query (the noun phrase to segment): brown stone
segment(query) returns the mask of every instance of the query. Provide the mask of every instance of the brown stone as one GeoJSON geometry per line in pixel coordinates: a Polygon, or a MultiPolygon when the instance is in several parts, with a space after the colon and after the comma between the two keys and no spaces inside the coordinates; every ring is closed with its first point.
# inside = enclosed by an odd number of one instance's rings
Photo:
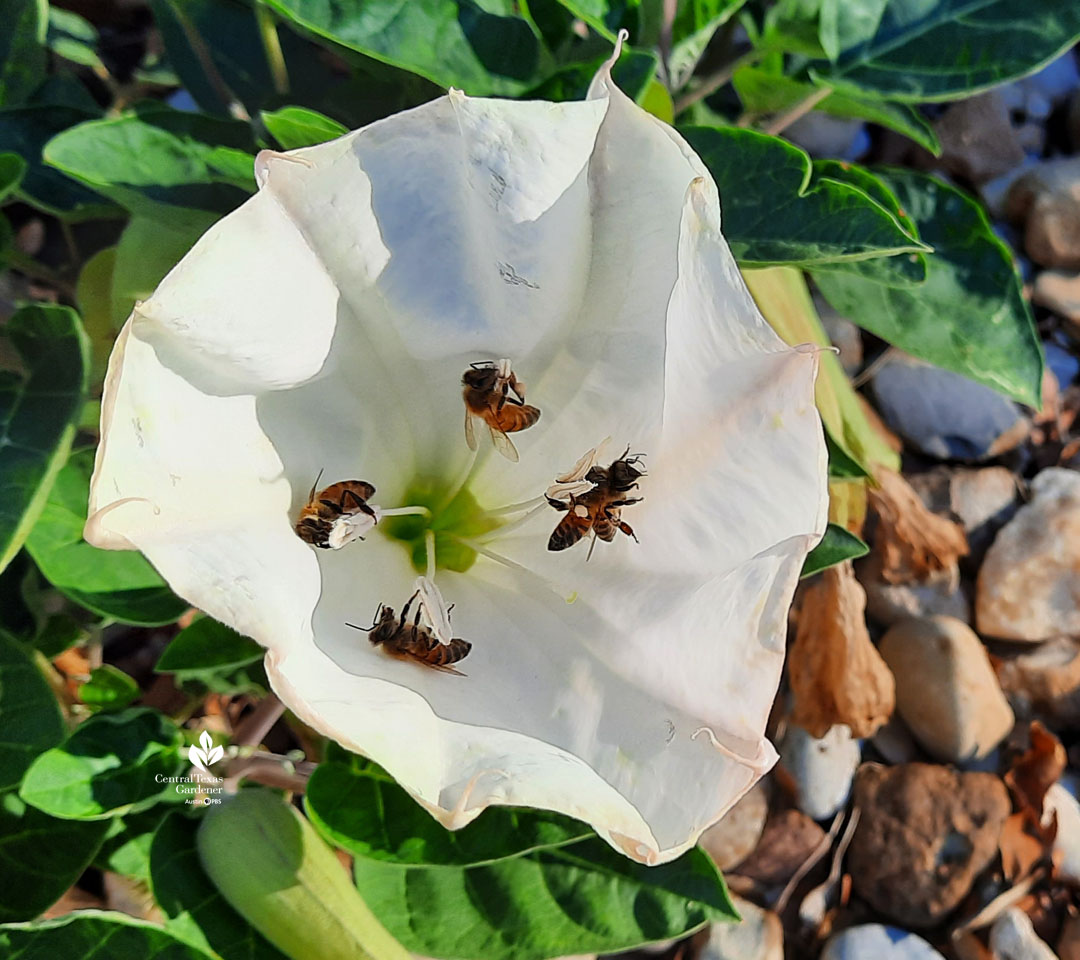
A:
{"type": "Polygon", "coordinates": [[[855,780],[855,804],[862,813],[847,860],[855,891],[874,908],[908,928],[925,928],[936,924],[957,907],[970,890],[977,876],[990,864],[996,854],[1000,832],[1011,807],[1007,790],[1000,778],[988,773],[958,773],[944,766],[914,763],[890,768],[865,763],[855,780]]]}
{"type": "Polygon", "coordinates": [[[1080,268],[1080,156],[1043,162],[1016,180],[1010,188],[1006,203],[1006,211],[1011,221],[1024,223],[1024,241],[1026,252],[1037,263],[1046,267],[1070,269],[1080,268]]]}
{"type": "Polygon", "coordinates": [[[1009,111],[999,91],[992,91],[951,104],[935,124],[942,150],[941,161],[952,172],[977,183],[1001,176],[1023,163],[1025,155],[1010,120],[1009,111]]]}
{"type": "Polygon", "coordinates": [[[1034,709],[1057,724],[1072,728],[1080,726],[1080,644],[1070,638],[1060,637],[1041,644],[1030,652],[996,662],[998,677],[1004,691],[1017,701],[1019,709],[1034,709]]]}
{"type": "Polygon", "coordinates": [[[755,849],[762,834],[768,814],[768,792],[765,781],[760,781],[747,792],[723,818],[704,832],[699,841],[700,845],[710,856],[720,870],[727,871],[737,866],[755,849]]]}
{"type": "Polygon", "coordinates": [[[776,813],[770,817],[756,849],[738,868],[736,872],[767,886],[784,884],[812,854],[825,837],[824,830],[807,815],[795,809],[790,809],[776,813]]]}

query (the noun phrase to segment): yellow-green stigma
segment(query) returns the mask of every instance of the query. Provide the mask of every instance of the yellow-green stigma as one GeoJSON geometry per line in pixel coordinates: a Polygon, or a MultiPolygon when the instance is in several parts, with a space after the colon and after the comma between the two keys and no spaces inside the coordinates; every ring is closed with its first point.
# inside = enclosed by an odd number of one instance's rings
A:
{"type": "Polygon", "coordinates": [[[434,533],[435,569],[465,572],[472,566],[478,553],[464,542],[488,533],[502,525],[502,521],[487,514],[467,488],[461,488],[447,503],[447,497],[451,492],[444,481],[420,479],[412,483],[405,492],[402,502],[428,508],[431,516],[417,515],[385,517],[376,527],[381,533],[404,544],[409,551],[412,565],[418,573],[425,574],[428,569],[427,532],[434,533]]]}

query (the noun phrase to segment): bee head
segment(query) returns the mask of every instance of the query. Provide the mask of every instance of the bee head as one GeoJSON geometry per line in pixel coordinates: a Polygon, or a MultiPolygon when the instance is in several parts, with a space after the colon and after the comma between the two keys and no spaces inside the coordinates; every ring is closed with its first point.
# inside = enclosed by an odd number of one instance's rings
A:
{"type": "Polygon", "coordinates": [[[483,363],[474,363],[464,373],[462,377],[462,385],[481,390],[489,390],[493,389],[498,379],[499,373],[498,366],[488,361],[483,363]]]}
{"type": "Polygon", "coordinates": [[[613,487],[618,490],[623,490],[628,488],[632,485],[641,477],[645,475],[643,470],[639,469],[640,456],[635,456],[618,460],[611,465],[608,471],[608,476],[613,487]]]}

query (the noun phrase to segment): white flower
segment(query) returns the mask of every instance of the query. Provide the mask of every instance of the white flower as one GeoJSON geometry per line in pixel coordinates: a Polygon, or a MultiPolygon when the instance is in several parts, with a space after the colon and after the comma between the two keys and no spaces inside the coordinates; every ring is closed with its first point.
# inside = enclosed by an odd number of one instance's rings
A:
{"type": "Polygon", "coordinates": [[[258,194],[211,229],[128,320],[110,362],[86,536],[98,546],[141,549],[182,597],[267,647],[267,672],[278,696],[308,724],[381,764],[446,827],[459,829],[492,803],[546,807],[583,819],[624,854],[649,864],[684,852],[774,763],[776,753],[762,734],[782,668],[788,607],[804,557],[826,523],[825,447],[813,396],[816,354],[785,346],[758,314],[720,232],[717,190],[700,160],[671,128],[646,114],[615,88],[605,66],[583,103],[514,102],[450,95],[320,146],[257,158],[258,194]],[[637,534],[559,552],[547,550],[548,537],[563,517],[543,496],[568,504],[592,488],[589,456],[605,467],[627,447],[645,473],[620,517],[637,534]],[[512,437],[521,460],[498,455],[483,429],[474,455],[465,441],[461,377],[470,364],[490,361],[505,375],[508,357],[542,417],[512,437]],[[448,631],[472,643],[458,675],[389,656],[347,623],[368,627],[381,604],[398,611],[419,587],[423,623],[443,642],[448,631]],[[362,478],[375,486],[380,520],[335,530],[338,549],[316,550],[293,527],[319,469],[328,482],[362,478]],[[427,506],[435,516],[391,516],[397,507],[427,506]],[[428,567],[431,529],[438,563],[428,567]]]}

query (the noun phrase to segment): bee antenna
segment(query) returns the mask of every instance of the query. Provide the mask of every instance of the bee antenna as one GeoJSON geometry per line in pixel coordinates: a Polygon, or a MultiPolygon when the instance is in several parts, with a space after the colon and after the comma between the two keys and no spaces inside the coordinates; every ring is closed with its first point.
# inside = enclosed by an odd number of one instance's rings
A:
{"type": "Polygon", "coordinates": [[[314,498],[319,482],[324,471],[324,468],[321,468],[318,473],[309,493],[308,500],[310,501],[314,498]]]}

